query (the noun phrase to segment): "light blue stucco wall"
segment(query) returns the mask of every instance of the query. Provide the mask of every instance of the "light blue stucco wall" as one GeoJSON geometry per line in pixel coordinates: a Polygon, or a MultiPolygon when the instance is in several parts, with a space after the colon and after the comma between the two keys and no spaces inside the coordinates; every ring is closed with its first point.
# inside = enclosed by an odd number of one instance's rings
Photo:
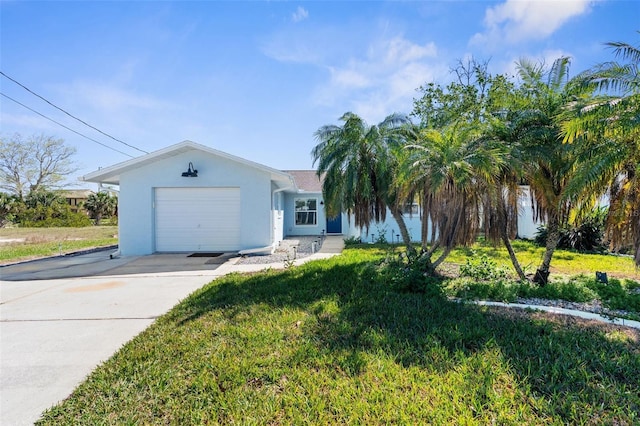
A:
{"type": "MultiPolygon", "coordinates": [[[[387,208],[386,219],[382,222],[375,222],[370,225],[369,230],[361,229],[358,235],[362,242],[369,242],[367,243],[378,241],[382,234],[388,243],[402,241],[402,237],[397,237],[400,233],[397,223],[390,211],[387,208]]],[[[421,242],[421,223],[420,216],[417,214],[411,216],[407,214],[404,217],[404,221],[412,241],[417,242],[421,242]]]]}
{"type": "Polygon", "coordinates": [[[199,151],[190,151],[146,165],[120,175],[119,214],[119,226],[120,250],[123,255],[139,255],[150,254],[155,251],[155,234],[154,189],[158,187],[240,187],[241,196],[241,233],[239,250],[267,246],[271,244],[273,235],[272,210],[272,186],[270,174],[265,171],[199,151]],[[192,178],[182,177],[181,173],[185,171],[190,161],[198,171],[198,177],[192,178]]]}
{"type": "MultiPolygon", "coordinates": [[[[323,206],[319,206],[317,226],[295,226],[295,198],[317,198],[319,204],[323,199],[321,193],[287,193],[285,197],[284,226],[284,232],[285,236],[321,235],[323,231],[326,231],[326,213],[323,206]]],[[[385,222],[371,224],[368,231],[355,226],[353,215],[349,218],[346,213],[341,214],[342,224],[342,234],[345,238],[354,237],[359,238],[364,242],[371,242],[371,234],[374,234],[374,240],[378,239],[379,233],[383,232],[388,242],[392,242],[398,241],[399,227],[388,209],[385,222]]],[[[405,221],[406,225],[413,241],[417,242],[421,241],[421,224],[419,215],[410,216],[406,214],[405,221]]]]}
{"type": "Polygon", "coordinates": [[[285,236],[294,236],[321,235],[325,231],[326,233],[326,214],[324,210],[323,202],[322,193],[317,193],[306,192],[302,193],[287,193],[284,198],[284,232],[285,236]],[[295,225],[295,200],[299,198],[313,198],[317,199],[317,222],[315,226],[309,225],[305,225],[299,226],[295,225]]]}

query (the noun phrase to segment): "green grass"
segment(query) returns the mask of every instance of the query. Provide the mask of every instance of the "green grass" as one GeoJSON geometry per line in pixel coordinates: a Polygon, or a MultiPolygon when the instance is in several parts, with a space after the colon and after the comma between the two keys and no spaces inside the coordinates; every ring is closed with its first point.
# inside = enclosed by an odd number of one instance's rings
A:
{"type": "MultiPolygon", "coordinates": [[[[551,265],[551,275],[568,275],[585,274],[594,275],[596,271],[603,271],[614,277],[623,278],[640,279],[640,272],[635,266],[632,259],[628,257],[603,254],[588,254],[565,250],[555,250],[551,265]]],[[[456,248],[447,259],[447,262],[453,263],[464,264],[467,258],[485,255],[495,260],[498,265],[513,269],[506,250],[503,246],[493,247],[486,243],[480,242],[469,248],[456,248]]],[[[521,265],[529,273],[533,273],[541,262],[545,250],[528,241],[516,240],[512,244],[521,265]]]]}
{"type": "Polygon", "coordinates": [[[231,275],[215,281],[191,295],[103,364],[65,401],[45,413],[38,425],[81,424],[89,425],[120,424],[443,424],[637,424],[640,420],[640,334],[610,325],[596,325],[575,319],[449,302],[440,296],[394,291],[375,265],[386,255],[382,249],[359,247],[329,260],[313,262],[281,272],[271,271],[253,275],[231,275]]]}
{"type": "MultiPolygon", "coordinates": [[[[625,312],[609,312],[612,315],[640,321],[640,294],[637,290],[640,286],[640,282],[626,278],[615,278],[615,276],[637,276],[638,271],[634,269],[634,274],[624,273],[624,269],[629,267],[625,262],[632,263],[630,258],[612,256],[571,253],[572,259],[568,269],[579,274],[571,276],[555,273],[547,286],[541,287],[529,282],[518,282],[510,271],[511,265],[506,263],[506,253],[501,253],[489,247],[479,244],[468,250],[469,255],[460,267],[460,276],[446,281],[443,286],[445,293],[450,296],[465,299],[479,299],[512,302],[519,298],[539,298],[553,300],[561,300],[580,303],[598,301],[607,309],[625,312]],[[610,277],[607,284],[596,281],[594,270],[607,271],[606,264],[615,264],[614,271],[609,273],[610,277]],[[602,258],[606,260],[599,264],[594,261],[602,258]]],[[[535,249],[530,243],[518,242],[519,255],[523,251],[535,249]]]]}
{"type": "Polygon", "coordinates": [[[68,253],[83,249],[113,245],[118,243],[117,232],[117,226],[96,226],[80,228],[0,228],[0,239],[20,239],[21,241],[6,243],[0,243],[0,264],[13,262],[68,253]]]}

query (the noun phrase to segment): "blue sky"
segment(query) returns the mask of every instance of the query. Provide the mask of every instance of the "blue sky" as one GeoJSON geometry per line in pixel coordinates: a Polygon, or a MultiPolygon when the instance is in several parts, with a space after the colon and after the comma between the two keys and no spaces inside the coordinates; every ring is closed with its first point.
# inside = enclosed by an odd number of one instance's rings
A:
{"type": "MultiPolygon", "coordinates": [[[[640,40],[640,0],[563,1],[453,1],[235,2],[199,1],[162,2],[146,1],[71,2],[0,1],[0,70],[53,103],[112,136],[145,151],[153,151],[187,139],[279,169],[307,169],[313,167],[310,152],[315,144],[313,134],[321,125],[334,124],[345,111],[355,112],[373,124],[394,112],[410,113],[418,86],[431,81],[447,83],[451,77],[449,70],[460,58],[488,59],[493,73],[513,73],[515,61],[522,57],[551,62],[560,55],[572,56],[571,75],[614,57],[602,44],[608,41],[625,41],[637,45],[640,40]]],[[[131,158],[81,137],[0,96],[0,131],[3,136],[41,134],[56,136],[77,148],[78,176],[131,158]]],[[[0,92],[98,141],[135,157],[142,154],[74,121],[1,75],[0,92]]]]}

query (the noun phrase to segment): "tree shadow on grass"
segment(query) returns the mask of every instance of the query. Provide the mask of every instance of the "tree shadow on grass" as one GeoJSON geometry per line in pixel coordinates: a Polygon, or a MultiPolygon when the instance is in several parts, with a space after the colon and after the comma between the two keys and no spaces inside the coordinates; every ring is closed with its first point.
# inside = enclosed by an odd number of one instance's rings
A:
{"type": "MultiPolygon", "coordinates": [[[[343,256],[326,261],[314,262],[283,272],[268,272],[249,276],[233,275],[202,289],[173,310],[166,319],[182,327],[213,311],[218,311],[230,318],[258,304],[279,308],[297,308],[307,311],[311,318],[302,325],[302,332],[322,350],[344,354],[338,361],[340,370],[356,377],[366,369],[367,355],[383,352],[404,367],[417,367],[445,372],[456,368],[468,358],[497,351],[520,383],[528,388],[534,396],[550,403],[550,415],[564,423],[632,423],[639,420],[640,404],[640,334],[608,325],[598,325],[580,320],[451,302],[444,298],[394,291],[387,282],[382,282],[374,265],[368,260],[349,259],[343,256]]],[[[296,363],[306,362],[303,354],[302,359],[290,360],[296,363]]]]}

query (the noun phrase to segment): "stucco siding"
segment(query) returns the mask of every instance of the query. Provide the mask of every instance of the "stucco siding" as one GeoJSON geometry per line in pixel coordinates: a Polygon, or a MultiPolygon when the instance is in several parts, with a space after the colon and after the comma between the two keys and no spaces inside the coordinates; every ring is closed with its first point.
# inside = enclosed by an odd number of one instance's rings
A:
{"type": "MultiPolygon", "coordinates": [[[[154,188],[163,187],[239,187],[241,192],[241,233],[239,250],[266,246],[271,244],[272,233],[271,212],[271,180],[267,172],[198,151],[192,151],[167,158],[122,174],[120,178],[120,212],[119,216],[120,248],[123,255],[132,255],[149,254],[155,252],[154,188]],[[198,171],[198,177],[181,177],[182,172],[186,170],[190,161],[198,171]]],[[[184,209],[194,208],[185,204],[184,209]]]]}
{"type": "MultiPolygon", "coordinates": [[[[365,229],[361,229],[359,235],[362,242],[373,242],[385,240],[390,243],[402,242],[401,235],[399,238],[399,226],[391,213],[387,208],[386,219],[382,222],[375,222],[370,225],[368,231],[365,229]]],[[[408,214],[404,216],[404,221],[412,241],[417,242],[421,242],[421,222],[420,217],[418,214],[410,216],[408,214]]]]}
{"type": "Polygon", "coordinates": [[[534,239],[538,227],[542,224],[534,220],[530,188],[528,185],[521,185],[520,190],[518,212],[518,225],[517,234],[518,238],[529,239],[534,239]]]}
{"type": "Polygon", "coordinates": [[[305,193],[287,193],[285,197],[284,216],[284,232],[286,236],[320,235],[326,231],[326,214],[324,210],[324,202],[321,193],[303,192],[305,193]],[[317,215],[315,225],[305,224],[304,225],[296,224],[296,200],[303,200],[306,199],[312,199],[316,201],[315,210],[317,215]]]}

